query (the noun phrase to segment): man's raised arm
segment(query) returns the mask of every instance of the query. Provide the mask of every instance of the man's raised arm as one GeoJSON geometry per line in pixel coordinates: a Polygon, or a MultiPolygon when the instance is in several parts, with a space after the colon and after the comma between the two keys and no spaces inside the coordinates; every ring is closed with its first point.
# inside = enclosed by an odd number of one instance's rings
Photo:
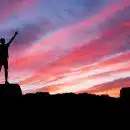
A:
{"type": "Polygon", "coordinates": [[[15,32],[14,36],[12,37],[8,43],[9,46],[15,38],[18,33],[19,32],[15,32]]]}

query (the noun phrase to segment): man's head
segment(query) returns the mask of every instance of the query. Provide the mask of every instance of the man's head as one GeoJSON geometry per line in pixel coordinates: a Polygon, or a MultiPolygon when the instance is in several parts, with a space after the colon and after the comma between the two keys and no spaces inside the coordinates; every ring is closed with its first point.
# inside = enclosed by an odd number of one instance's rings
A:
{"type": "Polygon", "coordinates": [[[3,38],[1,38],[0,41],[3,46],[5,43],[5,39],[3,38]]]}

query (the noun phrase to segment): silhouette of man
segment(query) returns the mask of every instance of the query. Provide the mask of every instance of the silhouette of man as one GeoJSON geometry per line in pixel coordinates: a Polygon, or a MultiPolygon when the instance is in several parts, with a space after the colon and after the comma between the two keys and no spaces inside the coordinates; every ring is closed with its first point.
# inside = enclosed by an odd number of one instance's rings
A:
{"type": "Polygon", "coordinates": [[[8,59],[9,55],[8,54],[8,49],[10,45],[18,33],[19,32],[15,32],[14,36],[12,37],[8,43],[5,43],[5,39],[3,38],[0,39],[0,44],[1,42],[0,49],[0,72],[3,65],[4,66],[5,76],[5,84],[8,84],[8,59]]]}

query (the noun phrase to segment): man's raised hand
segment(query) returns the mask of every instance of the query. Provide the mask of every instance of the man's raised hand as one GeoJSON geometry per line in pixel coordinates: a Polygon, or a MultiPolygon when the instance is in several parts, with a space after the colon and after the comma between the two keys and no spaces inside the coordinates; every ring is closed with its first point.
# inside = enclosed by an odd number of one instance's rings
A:
{"type": "Polygon", "coordinates": [[[18,35],[18,31],[17,32],[16,30],[15,35],[18,35]]]}
{"type": "Polygon", "coordinates": [[[10,40],[8,43],[9,46],[15,38],[17,34],[18,36],[18,32],[16,31],[14,35],[10,40]]]}

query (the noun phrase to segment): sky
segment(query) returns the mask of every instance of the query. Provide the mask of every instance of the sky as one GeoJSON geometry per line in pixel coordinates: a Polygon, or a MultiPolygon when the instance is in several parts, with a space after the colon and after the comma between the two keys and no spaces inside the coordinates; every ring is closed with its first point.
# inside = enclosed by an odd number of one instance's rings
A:
{"type": "MultiPolygon", "coordinates": [[[[107,94],[111,96],[118,96],[121,88],[130,86],[130,14],[129,16],[130,8],[130,0],[1,0],[0,7],[0,37],[4,37],[7,43],[16,31],[20,32],[9,48],[9,83],[18,83],[21,87],[23,93],[38,92],[49,92],[50,94],[65,93],[82,93],[107,94]]],[[[4,83],[4,70],[2,70],[0,74],[0,83],[4,83]]]]}

